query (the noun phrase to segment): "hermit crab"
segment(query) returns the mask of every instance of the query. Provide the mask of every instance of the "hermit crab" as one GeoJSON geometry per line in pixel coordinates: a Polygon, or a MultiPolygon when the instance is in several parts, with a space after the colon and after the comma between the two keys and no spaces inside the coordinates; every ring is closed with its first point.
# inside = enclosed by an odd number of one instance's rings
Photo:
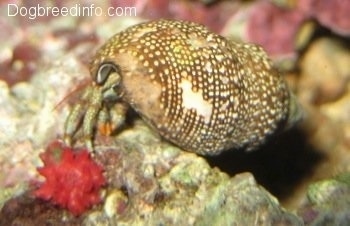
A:
{"type": "Polygon", "coordinates": [[[80,102],[74,106],[65,123],[65,139],[67,143],[73,142],[76,131],[81,129],[87,146],[93,151],[94,132],[98,123],[110,120],[108,117],[110,109],[115,107],[122,109],[121,114],[125,114],[125,109],[131,108],[141,116],[145,122],[164,138],[185,150],[205,155],[214,155],[229,149],[245,148],[251,150],[264,143],[269,136],[278,130],[294,123],[301,116],[296,101],[283,78],[273,66],[263,49],[257,45],[238,42],[225,38],[210,31],[204,26],[191,22],[171,20],[156,20],[135,25],[113,36],[102,46],[93,59],[89,69],[94,82],[83,92],[80,102]]]}

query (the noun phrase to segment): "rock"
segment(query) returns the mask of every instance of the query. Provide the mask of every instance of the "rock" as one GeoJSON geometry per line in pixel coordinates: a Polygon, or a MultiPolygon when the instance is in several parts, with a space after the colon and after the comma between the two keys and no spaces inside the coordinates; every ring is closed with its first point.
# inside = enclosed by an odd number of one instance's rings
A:
{"type": "Polygon", "coordinates": [[[312,44],[301,60],[301,64],[300,66],[302,75],[299,88],[300,92],[300,97],[302,101],[315,103],[318,104],[334,101],[340,98],[346,91],[348,82],[350,81],[350,69],[349,65],[350,59],[350,51],[346,48],[341,43],[334,39],[322,38],[312,44]]]}
{"type": "Polygon", "coordinates": [[[298,214],[303,217],[303,219],[306,225],[347,225],[350,221],[350,211],[349,207],[350,203],[350,173],[345,173],[333,178],[317,182],[311,185],[308,190],[308,198],[303,207],[298,210],[298,214]]]}
{"type": "Polygon", "coordinates": [[[254,177],[249,173],[240,174],[231,178],[215,168],[211,168],[203,158],[191,153],[184,152],[170,144],[164,142],[141,121],[136,121],[132,128],[123,132],[114,140],[109,140],[98,138],[97,157],[106,170],[106,174],[110,184],[109,189],[113,189],[107,197],[105,207],[105,215],[110,217],[111,222],[117,222],[121,225],[227,225],[235,224],[242,225],[252,225],[257,222],[261,225],[273,225],[279,223],[286,225],[302,225],[299,218],[281,208],[277,200],[255,182],[254,177]]]}

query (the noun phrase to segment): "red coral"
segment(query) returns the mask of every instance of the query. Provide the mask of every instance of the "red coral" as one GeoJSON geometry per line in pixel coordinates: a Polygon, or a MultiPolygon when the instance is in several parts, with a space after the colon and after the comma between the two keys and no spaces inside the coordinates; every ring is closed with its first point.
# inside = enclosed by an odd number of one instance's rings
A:
{"type": "Polygon", "coordinates": [[[56,141],[49,145],[45,152],[40,155],[40,157],[44,163],[44,167],[38,168],[39,173],[46,178],[46,181],[41,185],[39,189],[34,192],[34,195],[45,200],[50,200],[54,203],[69,210],[76,216],[81,214],[93,205],[100,202],[99,189],[107,182],[102,174],[103,168],[92,160],[87,150],[74,151],[60,142],[56,141]]]}

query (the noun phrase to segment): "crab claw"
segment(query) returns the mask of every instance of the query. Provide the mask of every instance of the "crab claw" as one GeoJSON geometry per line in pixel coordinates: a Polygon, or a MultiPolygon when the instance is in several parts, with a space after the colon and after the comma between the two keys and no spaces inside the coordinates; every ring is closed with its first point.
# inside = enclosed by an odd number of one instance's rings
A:
{"type": "Polygon", "coordinates": [[[83,136],[84,142],[90,151],[94,150],[93,144],[94,130],[99,120],[106,127],[102,128],[105,134],[110,134],[112,129],[110,122],[109,114],[107,106],[111,106],[119,102],[122,95],[122,93],[119,87],[121,80],[120,71],[113,63],[104,63],[98,68],[95,80],[91,86],[86,87],[81,96],[81,100],[74,106],[65,122],[64,135],[64,140],[67,145],[72,145],[74,136],[81,127],[83,136]]]}

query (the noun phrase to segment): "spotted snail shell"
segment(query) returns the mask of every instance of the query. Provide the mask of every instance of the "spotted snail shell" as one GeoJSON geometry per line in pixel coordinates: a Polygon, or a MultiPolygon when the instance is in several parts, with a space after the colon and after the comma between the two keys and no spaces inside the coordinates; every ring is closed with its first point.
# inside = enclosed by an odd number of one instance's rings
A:
{"type": "MultiPolygon", "coordinates": [[[[92,132],[102,108],[111,102],[124,103],[131,107],[152,127],[163,137],[185,150],[201,154],[212,155],[217,154],[224,150],[241,148],[252,149],[265,142],[266,138],[280,128],[296,121],[296,104],[283,78],[272,66],[265,52],[259,46],[232,41],[210,31],[204,26],[191,22],[168,20],[157,20],[136,25],[116,34],[102,46],[93,59],[90,69],[94,82],[87,95],[89,106],[85,112],[82,126],[87,140],[93,139],[92,132]]],[[[80,115],[83,107],[77,107],[71,114],[66,123],[66,137],[72,137],[79,126],[73,122],[80,115]]]]}

